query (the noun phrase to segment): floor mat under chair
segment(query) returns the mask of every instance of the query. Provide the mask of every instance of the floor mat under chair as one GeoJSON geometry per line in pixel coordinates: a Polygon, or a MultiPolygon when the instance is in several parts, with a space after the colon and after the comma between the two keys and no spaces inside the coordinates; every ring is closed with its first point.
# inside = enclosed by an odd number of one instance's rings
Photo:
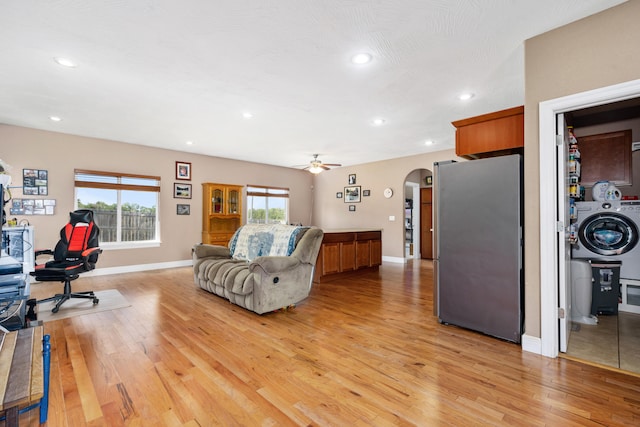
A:
{"type": "Polygon", "coordinates": [[[73,298],[67,301],[62,305],[57,313],[52,313],[51,310],[55,304],[53,301],[39,304],[37,306],[37,319],[41,321],[52,321],[71,317],[117,309],[132,306],[118,290],[112,289],[110,290],[96,291],[95,294],[99,300],[99,304],[93,304],[92,299],[87,299],[73,298]]]}

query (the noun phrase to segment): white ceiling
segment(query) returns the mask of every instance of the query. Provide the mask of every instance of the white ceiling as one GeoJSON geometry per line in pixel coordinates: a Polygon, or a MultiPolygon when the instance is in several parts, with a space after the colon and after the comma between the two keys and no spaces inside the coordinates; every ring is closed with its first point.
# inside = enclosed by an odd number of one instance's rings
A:
{"type": "Polygon", "coordinates": [[[620,0],[148,0],[14,0],[0,4],[0,123],[8,124],[289,167],[308,163],[315,152],[323,162],[351,165],[451,148],[455,145],[452,121],[524,104],[524,40],[619,4],[620,0]],[[369,65],[353,65],[349,57],[358,52],[372,53],[374,59],[369,65]],[[53,57],[66,57],[78,63],[76,68],[65,68],[55,63],[53,57]],[[456,96],[467,90],[476,94],[470,101],[460,102],[456,96]],[[374,127],[369,122],[376,117],[385,118],[384,126],[374,127]],[[242,118],[244,111],[251,111],[253,119],[242,118]],[[429,148],[423,144],[428,138],[436,142],[429,148]],[[53,115],[63,118],[59,123],[48,119],[53,115]]]}

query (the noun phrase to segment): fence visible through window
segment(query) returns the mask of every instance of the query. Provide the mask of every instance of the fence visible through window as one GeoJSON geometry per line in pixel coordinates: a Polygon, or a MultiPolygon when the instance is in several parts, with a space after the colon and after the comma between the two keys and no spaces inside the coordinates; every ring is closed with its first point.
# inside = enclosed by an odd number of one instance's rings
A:
{"type": "MultiPolygon", "coordinates": [[[[138,212],[122,212],[121,241],[141,241],[154,240],[155,236],[156,222],[155,216],[138,212]]],[[[100,229],[100,242],[115,242],[117,238],[117,215],[115,211],[107,210],[94,210],[94,220],[100,229]]]]}
{"type": "Polygon", "coordinates": [[[134,245],[138,242],[159,242],[160,238],[159,234],[158,207],[160,187],[160,177],[126,173],[82,170],[75,169],[75,209],[91,209],[94,213],[94,219],[100,230],[100,242],[105,243],[130,243],[134,245]]]}

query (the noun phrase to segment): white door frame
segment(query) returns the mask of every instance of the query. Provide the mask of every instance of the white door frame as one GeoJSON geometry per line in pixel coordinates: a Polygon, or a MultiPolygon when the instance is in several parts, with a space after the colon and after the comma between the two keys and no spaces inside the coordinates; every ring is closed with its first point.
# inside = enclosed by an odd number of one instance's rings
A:
{"type": "Polygon", "coordinates": [[[557,357],[559,350],[558,303],[558,293],[561,286],[567,286],[563,278],[558,277],[559,254],[556,242],[557,233],[556,228],[557,196],[556,198],[557,179],[555,158],[556,148],[556,114],[633,98],[640,97],[640,80],[632,81],[545,101],[539,104],[539,159],[540,191],[539,195],[540,211],[540,315],[541,324],[540,354],[550,357],[557,357]]]}

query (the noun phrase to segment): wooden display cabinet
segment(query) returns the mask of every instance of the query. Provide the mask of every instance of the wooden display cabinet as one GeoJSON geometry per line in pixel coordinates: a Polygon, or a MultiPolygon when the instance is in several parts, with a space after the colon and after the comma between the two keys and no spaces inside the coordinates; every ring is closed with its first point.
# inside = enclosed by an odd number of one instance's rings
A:
{"type": "Polygon", "coordinates": [[[456,156],[471,159],[518,153],[522,154],[524,145],[524,106],[504,110],[475,117],[452,122],[456,129],[456,156]]]}
{"type": "Polygon", "coordinates": [[[203,218],[202,243],[220,245],[226,246],[236,230],[241,226],[242,216],[242,186],[214,183],[203,183],[203,218]]]}

